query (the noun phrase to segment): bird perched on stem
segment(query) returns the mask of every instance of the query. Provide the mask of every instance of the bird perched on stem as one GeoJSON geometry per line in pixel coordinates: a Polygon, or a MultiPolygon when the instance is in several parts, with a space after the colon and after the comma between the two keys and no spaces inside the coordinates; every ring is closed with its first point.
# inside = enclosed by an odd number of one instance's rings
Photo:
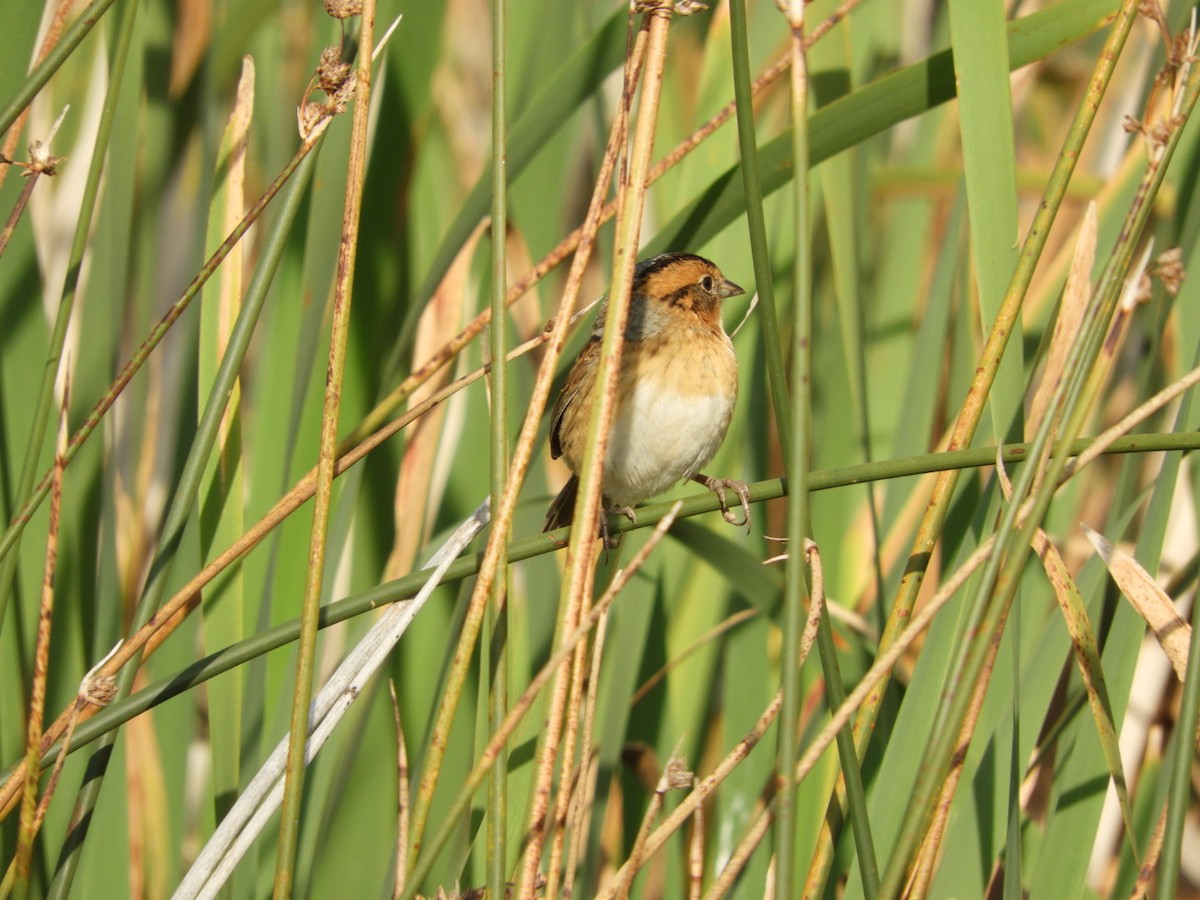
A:
{"type": "MultiPolygon", "coordinates": [[[[749,523],[749,491],[743,482],[706,476],[699,471],[714,457],[725,436],[738,394],[737,360],[721,316],[722,300],[744,293],[742,288],[725,278],[716,265],[697,255],[669,252],[637,263],[617,384],[616,404],[603,466],[602,491],[606,508],[635,520],[633,506],[684,480],[694,480],[718,494],[726,521],[740,526],[749,523]],[[740,522],[726,504],[726,490],[737,494],[744,514],[740,522]]],[[[573,365],[551,414],[550,437],[552,458],[563,457],[573,474],[546,513],[545,532],[569,523],[572,518],[599,369],[605,314],[603,304],[588,342],[573,365]]]]}

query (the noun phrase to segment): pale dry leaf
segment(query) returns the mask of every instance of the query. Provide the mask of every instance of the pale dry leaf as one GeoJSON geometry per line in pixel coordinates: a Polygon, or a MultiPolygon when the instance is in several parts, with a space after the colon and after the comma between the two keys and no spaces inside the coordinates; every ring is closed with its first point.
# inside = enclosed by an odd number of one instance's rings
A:
{"type": "Polygon", "coordinates": [[[1105,563],[1118,586],[1150,626],[1181,681],[1185,679],[1191,630],[1189,625],[1178,613],[1172,600],[1159,587],[1154,579],[1132,556],[1118,549],[1100,534],[1082,524],[1085,534],[1105,563]]]}
{"type": "MultiPolygon", "coordinates": [[[[222,140],[218,169],[224,173],[224,201],[212,214],[220,218],[219,235],[231,234],[245,214],[246,161],[250,129],[253,119],[256,70],[252,56],[243,57],[234,106],[230,114],[222,140]]],[[[211,367],[214,374],[231,338],[234,325],[239,314],[243,295],[245,242],[240,240],[230,251],[219,271],[217,286],[218,311],[216,341],[210,349],[216,354],[211,367]]],[[[218,444],[224,453],[240,400],[240,382],[235,382],[233,395],[223,416],[218,444]]]]}
{"type": "MultiPolygon", "coordinates": [[[[446,404],[441,404],[410,426],[397,482],[394,500],[396,535],[385,571],[385,578],[396,578],[410,570],[423,537],[431,523],[433,510],[429,509],[428,497],[435,488],[433,475],[445,419],[446,404]]],[[[412,358],[424,362],[458,332],[462,325],[463,299],[468,287],[471,261],[484,228],[482,224],[473,232],[428,303],[419,320],[412,358]]],[[[448,382],[453,369],[447,366],[414,391],[409,402],[410,406],[420,402],[448,382]]]]}
{"type": "Polygon", "coordinates": [[[1096,202],[1092,201],[1088,206],[1083,220],[1055,325],[1042,376],[1032,401],[1026,432],[1031,435],[1036,431],[1045,414],[1050,400],[1062,376],[1071,344],[1078,332],[1091,294],[1090,280],[1096,251],[1098,219],[1096,202]]]}

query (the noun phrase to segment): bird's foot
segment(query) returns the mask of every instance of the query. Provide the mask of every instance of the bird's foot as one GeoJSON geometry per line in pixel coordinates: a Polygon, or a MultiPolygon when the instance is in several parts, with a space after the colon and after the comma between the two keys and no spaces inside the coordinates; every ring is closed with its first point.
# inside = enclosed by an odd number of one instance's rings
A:
{"type": "Polygon", "coordinates": [[[724,478],[716,478],[701,474],[692,476],[692,480],[706,487],[717,495],[725,521],[736,526],[749,526],[751,518],[749,490],[747,484],[739,480],[724,478]],[[740,522],[730,509],[727,500],[726,491],[731,491],[736,494],[739,499],[742,512],[742,517],[740,522]]]}
{"type": "Polygon", "coordinates": [[[621,537],[620,533],[610,534],[608,520],[608,515],[622,515],[629,519],[632,524],[637,525],[636,513],[631,505],[622,507],[608,507],[601,512],[601,535],[606,549],[614,549],[619,546],[621,537]]]}

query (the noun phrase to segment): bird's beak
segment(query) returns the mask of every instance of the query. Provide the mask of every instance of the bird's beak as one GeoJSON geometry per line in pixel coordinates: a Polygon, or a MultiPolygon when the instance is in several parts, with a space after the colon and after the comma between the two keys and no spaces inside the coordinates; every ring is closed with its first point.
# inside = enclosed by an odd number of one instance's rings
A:
{"type": "Polygon", "coordinates": [[[726,279],[721,285],[719,291],[721,298],[727,298],[739,295],[744,294],[744,290],[738,285],[726,279]]]}

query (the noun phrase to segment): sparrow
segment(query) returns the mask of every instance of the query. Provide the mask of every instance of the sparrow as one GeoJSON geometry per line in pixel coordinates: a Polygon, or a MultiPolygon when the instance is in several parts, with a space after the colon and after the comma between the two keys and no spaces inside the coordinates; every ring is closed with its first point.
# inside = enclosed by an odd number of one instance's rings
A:
{"type": "MultiPolygon", "coordinates": [[[[741,287],[725,278],[716,265],[703,257],[674,251],[643,260],[636,265],[617,387],[616,404],[603,466],[602,489],[606,510],[624,514],[636,523],[633,506],[685,480],[693,480],[717,493],[725,520],[736,525],[749,524],[749,491],[744,482],[707,476],[699,471],[714,457],[728,430],[738,392],[738,366],[732,343],[724,329],[720,307],[724,299],[745,293],[741,287]],[[740,522],[726,504],[726,490],[737,494],[744,514],[740,522]]],[[[548,510],[543,532],[568,524],[573,515],[601,354],[606,304],[603,300],[591,336],[570,371],[551,414],[550,441],[552,458],[563,458],[573,474],[548,510]]],[[[608,543],[604,520],[600,528],[608,543]]]]}

